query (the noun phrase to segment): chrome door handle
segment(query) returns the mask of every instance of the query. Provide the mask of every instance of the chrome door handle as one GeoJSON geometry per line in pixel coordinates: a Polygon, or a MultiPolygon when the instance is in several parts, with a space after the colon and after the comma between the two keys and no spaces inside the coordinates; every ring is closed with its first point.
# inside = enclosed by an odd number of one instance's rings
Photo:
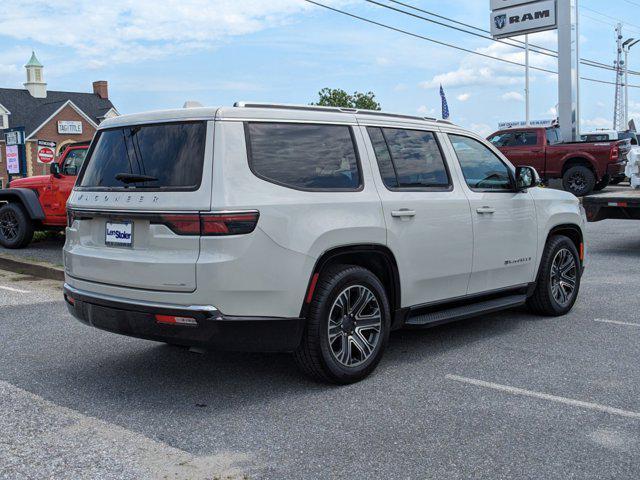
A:
{"type": "Polygon", "coordinates": [[[495,213],[495,209],[491,207],[485,206],[483,207],[477,208],[476,212],[479,214],[491,214],[495,213]]]}
{"type": "Polygon", "coordinates": [[[416,214],[415,210],[412,210],[403,208],[399,210],[395,210],[391,212],[391,216],[396,218],[413,217],[416,215],[416,214]]]}

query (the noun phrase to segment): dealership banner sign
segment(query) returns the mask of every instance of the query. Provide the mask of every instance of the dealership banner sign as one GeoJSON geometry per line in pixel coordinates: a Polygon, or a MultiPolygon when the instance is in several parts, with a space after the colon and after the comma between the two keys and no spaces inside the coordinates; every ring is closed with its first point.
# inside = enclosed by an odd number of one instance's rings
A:
{"type": "Polygon", "coordinates": [[[510,37],[548,30],[557,29],[556,0],[546,0],[529,3],[523,5],[516,5],[523,2],[513,2],[505,0],[501,1],[492,0],[492,8],[495,3],[503,6],[507,4],[517,4],[513,6],[492,11],[490,18],[492,36],[497,39],[510,37]]]}
{"type": "Polygon", "coordinates": [[[10,174],[20,174],[19,150],[18,145],[6,145],[6,151],[7,173],[10,174]]]}

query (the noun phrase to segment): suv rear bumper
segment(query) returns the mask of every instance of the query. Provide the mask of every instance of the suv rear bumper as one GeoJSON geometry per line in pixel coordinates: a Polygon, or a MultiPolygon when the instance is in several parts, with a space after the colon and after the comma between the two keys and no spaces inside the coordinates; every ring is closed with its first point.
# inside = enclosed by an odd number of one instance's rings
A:
{"type": "Polygon", "coordinates": [[[82,291],[64,284],[64,298],[70,313],[84,324],[108,331],[134,337],[180,345],[236,351],[284,352],[295,350],[300,343],[305,322],[302,318],[279,318],[226,316],[212,306],[184,306],[138,302],[82,291]],[[155,314],[185,317],[193,319],[198,323],[194,326],[161,324],[156,321],[155,314]]]}

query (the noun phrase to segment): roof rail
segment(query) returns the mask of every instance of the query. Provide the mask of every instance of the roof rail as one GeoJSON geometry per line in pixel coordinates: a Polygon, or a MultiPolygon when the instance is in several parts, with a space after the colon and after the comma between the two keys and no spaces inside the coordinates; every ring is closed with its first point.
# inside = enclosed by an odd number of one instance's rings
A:
{"type": "Polygon", "coordinates": [[[311,105],[287,104],[276,104],[253,102],[236,102],[233,107],[244,108],[260,108],[283,109],[309,111],[320,111],[341,113],[362,114],[386,117],[425,121],[438,121],[437,119],[429,117],[409,115],[405,114],[389,113],[373,110],[338,107],[311,105]]]}

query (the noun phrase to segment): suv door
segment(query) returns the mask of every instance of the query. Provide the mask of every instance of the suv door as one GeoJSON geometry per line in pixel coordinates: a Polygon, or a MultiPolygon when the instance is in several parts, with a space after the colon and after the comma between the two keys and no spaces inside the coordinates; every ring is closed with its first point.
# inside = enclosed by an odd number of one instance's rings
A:
{"type": "Polygon", "coordinates": [[[445,160],[437,134],[433,131],[404,128],[393,128],[369,126],[362,133],[371,140],[366,147],[371,150],[369,157],[377,159],[379,175],[374,175],[382,202],[387,231],[387,243],[397,260],[402,290],[402,307],[413,306],[466,295],[472,263],[473,235],[469,203],[457,180],[451,173],[445,160]]]}
{"type": "Polygon", "coordinates": [[[537,223],[534,202],[530,192],[516,192],[513,169],[504,162],[485,144],[471,137],[455,134],[448,134],[451,147],[457,158],[461,174],[464,179],[464,188],[470,202],[474,228],[474,246],[473,265],[468,292],[472,294],[496,290],[534,282],[535,262],[537,255],[537,223]]]}

